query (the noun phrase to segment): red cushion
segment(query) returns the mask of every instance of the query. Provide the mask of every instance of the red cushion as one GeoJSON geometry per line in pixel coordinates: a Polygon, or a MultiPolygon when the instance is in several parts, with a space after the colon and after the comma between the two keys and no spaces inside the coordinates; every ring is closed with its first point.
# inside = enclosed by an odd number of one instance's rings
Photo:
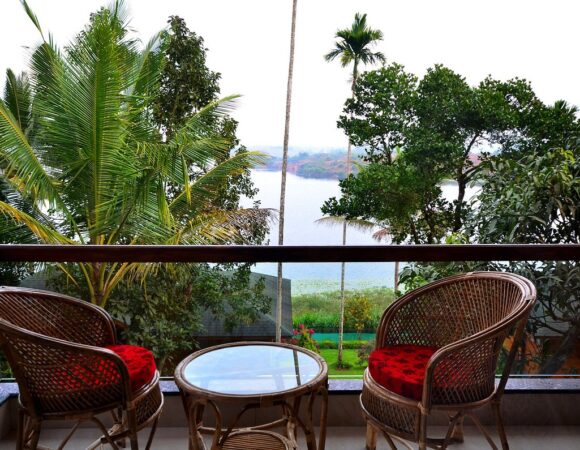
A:
{"type": "Polygon", "coordinates": [[[114,352],[120,357],[127,366],[132,390],[136,391],[151,381],[156,373],[156,366],[153,354],[150,350],[142,347],[130,345],[111,345],[104,347],[114,352]]]}
{"type": "Polygon", "coordinates": [[[435,347],[412,345],[400,345],[388,346],[376,350],[371,353],[369,359],[369,370],[370,374],[375,381],[389,390],[405,397],[417,400],[421,400],[423,391],[423,385],[427,363],[431,357],[438,349],[435,347]]]}

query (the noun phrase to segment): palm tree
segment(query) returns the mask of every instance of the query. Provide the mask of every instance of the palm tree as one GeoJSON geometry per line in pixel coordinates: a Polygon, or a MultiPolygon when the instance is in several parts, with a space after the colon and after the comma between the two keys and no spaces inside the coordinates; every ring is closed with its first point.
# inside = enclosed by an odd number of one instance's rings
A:
{"type": "MultiPolygon", "coordinates": [[[[367,64],[384,63],[386,59],[382,52],[372,52],[371,47],[375,45],[384,38],[381,30],[373,30],[367,25],[366,18],[366,14],[356,13],[354,20],[350,28],[346,29],[339,29],[334,36],[338,39],[335,44],[335,48],[325,55],[326,62],[339,58],[342,67],[347,67],[351,62],[353,66],[351,88],[353,98],[355,94],[355,88],[358,76],[358,68],[360,63],[367,64]]],[[[344,261],[341,266],[341,299],[339,328],[338,367],[342,367],[343,363],[343,339],[344,325],[345,283],[346,265],[344,261]]],[[[351,173],[352,146],[349,138],[347,149],[346,174],[347,178],[351,173]]],[[[342,245],[346,245],[347,226],[347,222],[344,220],[342,234],[342,245]]]]}
{"type": "MultiPolygon", "coordinates": [[[[283,147],[283,155],[281,181],[279,216],[279,226],[278,245],[283,245],[284,241],[285,195],[286,197],[286,180],[288,156],[289,132],[293,74],[295,38],[297,0],[293,0],[291,25],[290,48],[286,103],[285,123],[283,147]]],[[[277,269],[277,305],[276,328],[276,341],[281,342],[282,322],[282,286],[283,276],[282,263],[279,262],[277,269]]]]}
{"type": "MultiPolygon", "coordinates": [[[[32,54],[28,81],[7,77],[11,85],[28,86],[28,97],[18,96],[19,102],[6,95],[0,102],[0,177],[10,192],[0,203],[0,212],[31,231],[39,242],[55,244],[198,244],[239,242],[242,238],[242,226],[255,211],[217,209],[213,201],[229,177],[247,169],[263,159],[259,153],[245,153],[227,158],[231,142],[219,136],[207,125],[214,117],[221,117],[231,109],[232,97],[217,101],[199,111],[168,139],[162,137],[151,119],[151,104],[157,90],[163,64],[157,35],[143,48],[128,32],[126,15],[121,1],[92,15],[89,25],[64,49],[57,48],[50,37],[47,41],[36,17],[23,0],[27,13],[39,31],[43,41],[32,54]],[[197,168],[196,175],[191,177],[191,167],[197,168]]],[[[116,285],[129,273],[148,266],[126,263],[80,263],[80,267],[92,302],[104,306],[116,285]]],[[[73,282],[77,283],[65,266],[60,266],[73,282]]]]}

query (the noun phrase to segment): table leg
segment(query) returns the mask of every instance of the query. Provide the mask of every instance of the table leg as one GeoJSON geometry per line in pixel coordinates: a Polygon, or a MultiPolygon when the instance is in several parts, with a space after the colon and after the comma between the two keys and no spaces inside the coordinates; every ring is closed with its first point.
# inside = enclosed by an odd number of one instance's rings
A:
{"type": "Polygon", "coordinates": [[[319,435],[319,441],[318,450],[324,450],[325,446],[327,426],[327,420],[328,398],[328,391],[326,387],[322,387],[318,390],[322,397],[321,402],[320,428],[319,435]]]}
{"type": "Polygon", "coordinates": [[[188,423],[188,450],[206,450],[202,437],[197,428],[202,425],[204,406],[202,403],[195,401],[188,395],[182,395],[182,399],[186,415],[186,419],[188,423]]]}

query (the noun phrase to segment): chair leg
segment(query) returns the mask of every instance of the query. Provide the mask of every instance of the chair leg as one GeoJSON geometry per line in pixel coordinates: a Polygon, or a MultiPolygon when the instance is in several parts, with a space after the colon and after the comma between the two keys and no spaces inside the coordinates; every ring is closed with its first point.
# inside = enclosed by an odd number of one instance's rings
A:
{"type": "Polygon", "coordinates": [[[145,450],[149,450],[151,446],[156,430],[158,423],[159,416],[154,421],[152,425],[151,430],[149,434],[148,440],[146,445],[145,450]]]}
{"type": "Polygon", "coordinates": [[[497,428],[501,443],[502,450],[509,450],[509,446],[503,422],[503,419],[501,415],[500,404],[500,400],[494,400],[492,403],[492,407],[495,417],[497,428]]]}
{"type": "Polygon", "coordinates": [[[25,442],[24,444],[25,436],[25,414],[23,409],[19,408],[18,414],[17,433],[17,444],[16,449],[19,450],[23,450],[24,448],[25,442]]]}
{"type": "Polygon", "coordinates": [[[421,413],[419,435],[419,450],[426,450],[427,448],[427,416],[425,413],[421,413]]]}
{"type": "Polygon", "coordinates": [[[29,448],[32,450],[36,450],[38,446],[40,435],[41,427],[40,422],[33,422],[31,426],[32,430],[32,435],[31,433],[29,448]]]}
{"type": "Polygon", "coordinates": [[[453,430],[451,436],[451,440],[456,443],[463,443],[464,441],[464,431],[463,429],[464,417],[462,416],[457,419],[457,420],[453,428],[453,430]]]}
{"type": "Polygon", "coordinates": [[[376,450],[377,438],[377,431],[373,425],[368,421],[367,420],[366,441],[366,450],[376,450]]]}
{"type": "Polygon", "coordinates": [[[131,450],[139,450],[137,431],[137,427],[136,412],[134,408],[127,411],[127,416],[129,433],[129,437],[131,450]]]}

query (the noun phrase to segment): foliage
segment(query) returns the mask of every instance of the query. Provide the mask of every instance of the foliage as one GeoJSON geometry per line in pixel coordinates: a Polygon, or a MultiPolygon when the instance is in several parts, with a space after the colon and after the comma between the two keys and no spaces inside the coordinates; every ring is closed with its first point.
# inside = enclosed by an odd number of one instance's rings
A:
{"type": "MultiPolygon", "coordinates": [[[[231,330],[236,326],[252,322],[269,309],[271,300],[263,294],[263,279],[252,282],[249,265],[170,264],[161,266],[142,282],[131,279],[123,280],[111,298],[108,311],[124,323],[123,334],[128,341],[151,349],[156,357],[159,369],[168,374],[172,373],[174,366],[185,353],[189,353],[197,346],[196,337],[203,329],[201,321],[204,311],[209,311],[215,320],[223,321],[226,329],[231,330]]],[[[66,278],[58,273],[48,281],[55,290],[82,297],[86,292],[67,282],[66,278]]]]}
{"type": "MultiPolygon", "coordinates": [[[[495,242],[540,244],[580,243],[580,220],[578,208],[580,204],[580,152],[576,149],[565,150],[556,148],[541,154],[531,154],[518,160],[499,158],[490,161],[479,179],[484,183],[479,198],[479,207],[471,217],[469,230],[481,244],[495,242]]],[[[534,331],[545,329],[562,336],[562,342],[557,350],[542,361],[540,370],[544,373],[555,373],[574,349],[580,336],[580,302],[578,296],[578,286],[580,282],[580,267],[576,261],[546,261],[542,262],[521,262],[497,265],[501,268],[520,273],[533,281],[538,289],[538,300],[530,323],[534,331]]]]}
{"type": "Polygon", "coordinates": [[[369,357],[372,351],[376,348],[376,342],[373,338],[373,340],[369,341],[358,349],[357,353],[359,364],[359,365],[368,364],[369,357]]]}
{"type": "MultiPolygon", "coordinates": [[[[307,293],[292,296],[293,323],[295,328],[302,323],[311,328],[315,329],[319,332],[333,332],[338,329],[339,317],[339,306],[335,300],[340,297],[340,291],[327,291],[329,292],[307,293]]],[[[382,313],[395,297],[391,288],[368,288],[359,290],[345,290],[346,302],[350,298],[356,296],[363,296],[368,299],[371,306],[371,313],[365,322],[364,330],[375,331],[382,313]]],[[[350,331],[348,323],[346,331],[350,331]]]]}
{"type": "Polygon", "coordinates": [[[345,327],[353,329],[360,335],[363,331],[368,322],[372,320],[372,305],[369,299],[363,295],[355,295],[347,299],[345,303],[345,327]]]}
{"type": "MultiPolygon", "coordinates": [[[[264,214],[258,211],[222,208],[216,203],[229,179],[240,174],[261,160],[260,154],[242,153],[228,158],[231,140],[219,134],[210,124],[224,117],[231,107],[231,98],[211,103],[190,117],[169,137],[162,139],[152,117],[151,101],[158,91],[163,62],[158,35],[142,49],[137,40],[130,35],[122,3],[117,1],[110,9],[102,9],[91,16],[90,22],[67,47],[60,51],[51,40],[44,40],[32,53],[30,74],[31,124],[25,131],[8,98],[0,101],[0,158],[4,172],[4,180],[13,194],[0,203],[0,210],[15,221],[26,226],[40,242],[58,244],[178,244],[243,243],[248,231],[264,214]],[[29,214],[11,200],[18,196],[34,207],[29,214]],[[199,167],[199,176],[189,179],[192,167],[199,167]],[[168,186],[174,188],[168,197],[168,186]]],[[[130,273],[147,270],[151,267],[129,264],[80,263],[80,271],[92,302],[104,306],[119,282],[130,273]]],[[[26,7],[32,20],[44,36],[35,15],[26,7]]]]}
{"type": "Polygon", "coordinates": [[[355,86],[358,73],[358,66],[361,62],[364,64],[373,64],[385,61],[385,56],[380,52],[372,52],[370,48],[383,38],[383,33],[379,30],[374,30],[367,25],[366,19],[367,15],[365,14],[356,13],[354,20],[350,28],[337,30],[335,38],[339,39],[335,42],[335,48],[325,55],[325,59],[330,62],[338,57],[343,68],[353,63],[353,75],[352,86],[355,86]]]}
{"type": "Polygon", "coordinates": [[[324,214],[354,218],[372,219],[388,230],[394,242],[433,243],[441,242],[447,234],[460,231],[466,214],[465,191],[478,169],[471,156],[474,151],[504,144],[510,137],[521,134],[520,124],[530,109],[540,105],[527,81],[517,79],[501,82],[488,77],[475,87],[469,86],[462,76],[441,65],[431,67],[420,81],[397,64],[363,74],[355,87],[353,98],[347,100],[339,124],[354,142],[366,148],[366,160],[371,163],[357,175],[341,181],[342,198],[330,198],[322,208],[324,214]],[[438,185],[447,178],[458,182],[458,197],[452,204],[444,200],[438,185]]]}
{"type": "Polygon", "coordinates": [[[303,324],[299,324],[297,328],[293,330],[293,336],[290,340],[291,344],[310,350],[316,353],[320,353],[318,345],[312,336],[314,333],[314,329],[308,328],[303,324]]]}
{"type": "Polygon", "coordinates": [[[163,59],[165,63],[161,74],[159,92],[154,101],[153,116],[155,121],[166,136],[171,137],[183,125],[190,116],[218,98],[220,92],[219,83],[222,74],[210,70],[206,64],[206,50],[203,38],[188,29],[184,20],[177,16],[171,16],[168,21],[170,27],[162,33],[161,39],[164,43],[163,59]]]}
{"type": "MultiPolygon", "coordinates": [[[[368,345],[369,341],[363,340],[345,340],[343,343],[343,349],[353,349],[357,350],[368,345]]],[[[319,348],[324,349],[337,349],[339,344],[335,341],[330,340],[326,339],[328,340],[323,340],[319,342],[319,348]]]]}
{"type": "MultiPolygon", "coordinates": [[[[209,69],[206,64],[207,52],[203,38],[188,29],[184,20],[177,16],[171,16],[168,21],[169,29],[161,33],[163,68],[160,78],[159,92],[153,100],[153,120],[166,139],[170,139],[185,123],[209,104],[218,100],[220,92],[219,82],[222,74],[209,69]]],[[[239,208],[239,202],[241,195],[252,198],[258,193],[250,178],[250,171],[246,169],[239,173],[229,176],[213,203],[225,209],[230,210],[239,208]]],[[[217,160],[220,162],[234,155],[247,153],[247,149],[241,145],[236,135],[238,122],[228,115],[205,117],[206,123],[215,133],[228,141],[231,148],[217,160]]],[[[245,237],[254,238],[257,245],[263,241],[267,228],[266,220],[256,220],[254,229],[245,237]]],[[[194,179],[207,171],[207,168],[192,166],[189,172],[190,179],[194,179]]]]}

